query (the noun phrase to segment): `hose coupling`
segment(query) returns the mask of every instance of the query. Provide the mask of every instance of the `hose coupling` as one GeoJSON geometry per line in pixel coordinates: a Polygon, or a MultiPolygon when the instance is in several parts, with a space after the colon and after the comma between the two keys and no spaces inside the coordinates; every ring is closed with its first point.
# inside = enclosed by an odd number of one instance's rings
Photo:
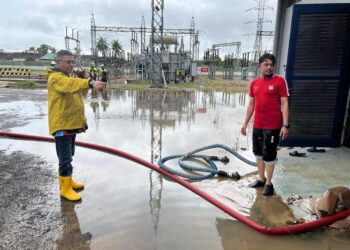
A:
{"type": "Polygon", "coordinates": [[[240,178],[240,176],[238,172],[235,172],[231,174],[226,172],[222,170],[219,170],[217,174],[220,176],[224,176],[233,178],[235,180],[239,180],[240,178]]]}

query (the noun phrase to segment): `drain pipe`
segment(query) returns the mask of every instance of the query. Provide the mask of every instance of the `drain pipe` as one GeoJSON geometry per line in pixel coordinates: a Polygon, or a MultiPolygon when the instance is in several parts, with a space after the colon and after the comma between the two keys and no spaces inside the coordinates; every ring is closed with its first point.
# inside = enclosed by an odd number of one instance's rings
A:
{"type": "MultiPolygon", "coordinates": [[[[100,151],[121,157],[132,161],[158,172],[188,189],[217,207],[226,213],[247,225],[258,232],[269,235],[282,235],[306,232],[326,226],[338,220],[346,218],[350,215],[350,209],[337,213],[333,215],[321,218],[313,221],[300,224],[277,227],[267,227],[256,222],[234,210],[193,185],[177,176],[173,175],[162,169],[156,165],[151,163],[131,154],[114,148],[85,142],[76,141],[76,145],[83,147],[100,151]]],[[[49,137],[38,136],[23,134],[4,132],[0,132],[0,136],[7,138],[30,140],[49,142],[54,142],[54,138],[49,137]]]]}

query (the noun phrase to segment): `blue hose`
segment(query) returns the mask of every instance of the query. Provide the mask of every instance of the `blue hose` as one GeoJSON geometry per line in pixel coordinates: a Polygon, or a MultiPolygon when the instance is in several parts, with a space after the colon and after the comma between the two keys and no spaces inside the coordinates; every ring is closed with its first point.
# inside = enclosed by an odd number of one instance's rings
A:
{"type": "Polygon", "coordinates": [[[228,157],[219,158],[215,156],[197,155],[196,153],[206,150],[216,148],[221,148],[229,152],[239,159],[248,164],[252,166],[257,166],[256,163],[249,160],[245,158],[231,148],[225,145],[221,144],[214,144],[194,150],[186,154],[181,155],[181,154],[169,156],[161,159],[158,161],[158,165],[163,169],[175,175],[192,180],[202,180],[213,177],[217,174],[221,176],[227,176],[237,180],[241,177],[237,172],[231,174],[224,171],[218,169],[214,161],[219,160],[223,162],[228,162],[228,157]],[[175,170],[165,165],[165,162],[169,160],[175,159],[179,158],[178,162],[181,168],[188,171],[204,172],[209,174],[202,175],[194,174],[190,174],[175,170]],[[184,162],[185,160],[190,158],[199,158],[207,162],[209,166],[205,167],[192,166],[184,162]]]}

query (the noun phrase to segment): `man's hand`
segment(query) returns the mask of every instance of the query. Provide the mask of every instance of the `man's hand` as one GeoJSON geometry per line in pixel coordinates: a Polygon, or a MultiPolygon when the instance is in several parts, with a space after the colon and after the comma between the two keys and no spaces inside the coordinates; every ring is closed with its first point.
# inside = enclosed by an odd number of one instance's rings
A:
{"type": "Polygon", "coordinates": [[[283,126],[280,132],[280,136],[282,140],[283,139],[287,137],[288,137],[288,132],[289,134],[288,128],[284,127],[283,126]]]}
{"type": "Polygon", "coordinates": [[[106,87],[106,83],[99,81],[94,81],[92,85],[94,89],[99,90],[97,91],[101,91],[106,87]]]}
{"type": "Polygon", "coordinates": [[[241,132],[245,137],[247,133],[246,131],[247,129],[247,124],[243,124],[242,129],[241,127],[241,132]]]}

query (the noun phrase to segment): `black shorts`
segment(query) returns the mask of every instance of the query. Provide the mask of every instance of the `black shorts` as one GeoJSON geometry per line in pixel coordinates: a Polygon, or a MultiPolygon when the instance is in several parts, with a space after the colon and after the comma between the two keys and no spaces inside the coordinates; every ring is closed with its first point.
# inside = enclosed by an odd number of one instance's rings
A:
{"type": "Polygon", "coordinates": [[[280,132],[280,129],[261,129],[253,128],[253,152],[257,159],[261,159],[265,161],[267,163],[271,163],[269,164],[274,165],[276,161],[277,151],[277,147],[279,143],[280,135],[279,137],[280,132]]]}

